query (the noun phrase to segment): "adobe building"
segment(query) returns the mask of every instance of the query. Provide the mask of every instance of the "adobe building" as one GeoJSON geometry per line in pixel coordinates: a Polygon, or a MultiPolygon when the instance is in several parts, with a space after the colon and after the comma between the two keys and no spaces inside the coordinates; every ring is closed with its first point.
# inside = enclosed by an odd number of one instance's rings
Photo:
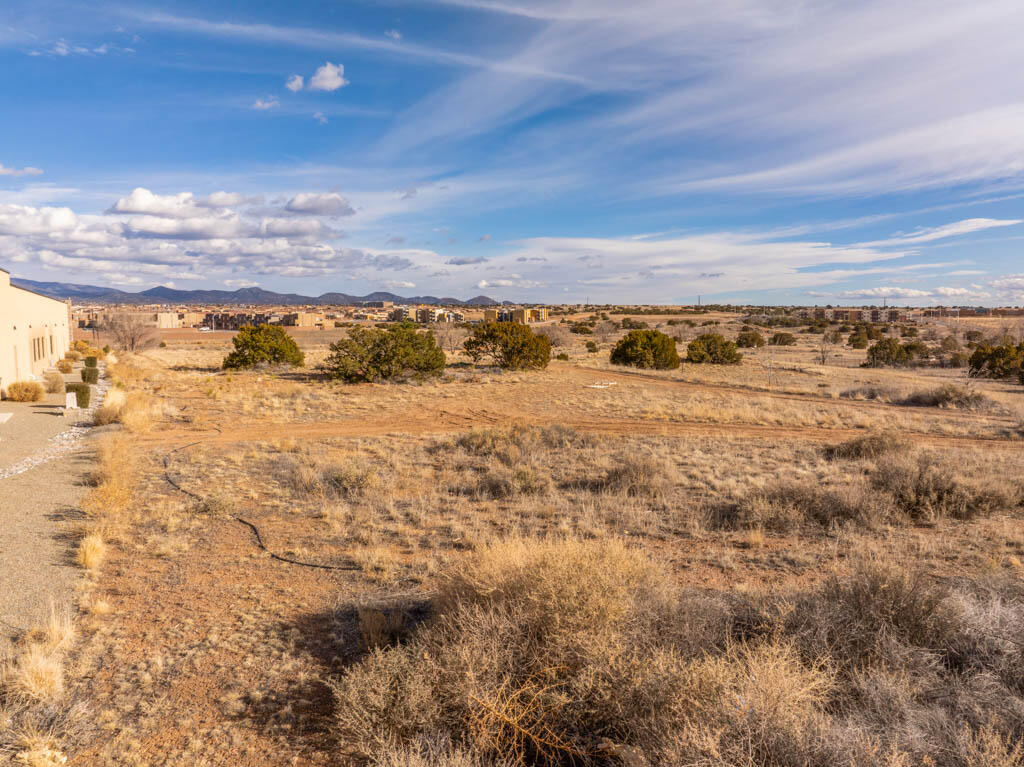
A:
{"type": "Polygon", "coordinates": [[[70,303],[47,297],[11,284],[9,272],[0,268],[0,394],[5,395],[7,386],[13,382],[39,379],[63,357],[70,345],[70,303]]]}

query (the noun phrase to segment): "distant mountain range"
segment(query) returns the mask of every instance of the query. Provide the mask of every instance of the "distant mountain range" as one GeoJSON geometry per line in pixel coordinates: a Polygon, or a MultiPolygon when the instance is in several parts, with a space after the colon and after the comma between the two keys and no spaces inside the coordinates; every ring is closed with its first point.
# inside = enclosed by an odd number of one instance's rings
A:
{"type": "Polygon", "coordinates": [[[175,304],[288,305],[357,305],[369,301],[391,301],[397,304],[457,305],[466,306],[488,306],[503,303],[482,295],[466,300],[447,297],[424,296],[404,297],[388,292],[376,292],[363,296],[354,296],[336,292],[326,293],[316,297],[279,293],[256,287],[248,287],[233,291],[211,290],[179,290],[161,286],[135,293],[98,286],[56,282],[42,282],[12,277],[12,284],[58,299],[68,298],[103,303],[140,304],[167,303],[175,304]]]}

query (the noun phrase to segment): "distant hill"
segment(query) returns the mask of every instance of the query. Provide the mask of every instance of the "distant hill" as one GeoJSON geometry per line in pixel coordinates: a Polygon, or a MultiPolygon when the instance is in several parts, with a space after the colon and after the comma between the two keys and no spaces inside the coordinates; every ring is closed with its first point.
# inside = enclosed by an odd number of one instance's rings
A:
{"type": "Polygon", "coordinates": [[[161,303],[194,304],[310,305],[357,305],[367,301],[391,301],[395,303],[409,304],[487,306],[502,303],[483,295],[464,300],[448,297],[422,296],[404,297],[388,292],[376,292],[363,296],[332,292],[315,297],[289,293],[279,293],[256,287],[242,288],[234,291],[214,290],[181,290],[160,286],[136,293],[98,286],[56,282],[42,282],[12,277],[12,284],[58,299],[68,298],[102,303],[143,304],[161,303]]]}

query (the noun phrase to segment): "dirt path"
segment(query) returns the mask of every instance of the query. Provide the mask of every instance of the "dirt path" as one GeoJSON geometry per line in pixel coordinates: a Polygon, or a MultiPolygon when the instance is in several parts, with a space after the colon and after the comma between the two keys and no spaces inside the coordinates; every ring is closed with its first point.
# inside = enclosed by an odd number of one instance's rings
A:
{"type": "Polygon", "coordinates": [[[49,614],[51,602],[59,607],[70,605],[74,595],[74,585],[80,572],[72,562],[73,541],[68,536],[64,522],[74,518],[91,461],[88,453],[78,452],[66,455],[0,481],[0,525],[4,533],[0,536],[0,648],[24,630],[45,622],[49,614]]]}
{"type": "MultiPolygon", "coordinates": [[[[339,421],[307,423],[260,421],[234,425],[223,430],[170,429],[139,438],[139,444],[150,448],[194,442],[235,443],[292,438],[305,439],[376,437],[392,434],[441,434],[510,424],[548,425],[551,419],[541,419],[524,413],[511,415],[479,409],[468,408],[464,410],[439,410],[433,413],[414,415],[389,414],[381,418],[362,417],[339,421]]],[[[680,437],[744,438],[822,443],[843,441],[867,433],[862,429],[849,429],[656,421],[606,417],[584,418],[568,414],[557,423],[583,431],[615,435],[646,435],[680,437]]],[[[992,438],[905,433],[906,438],[922,446],[991,449],[1024,450],[1024,441],[1003,440],[992,438]]]]}

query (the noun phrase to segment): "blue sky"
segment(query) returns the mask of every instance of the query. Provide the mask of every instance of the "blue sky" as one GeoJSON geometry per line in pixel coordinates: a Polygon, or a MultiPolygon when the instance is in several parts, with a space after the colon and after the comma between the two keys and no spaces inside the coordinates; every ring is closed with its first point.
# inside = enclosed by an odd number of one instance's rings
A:
{"type": "Polygon", "coordinates": [[[393,0],[389,2],[75,2],[7,0],[0,6],[0,265],[23,277],[110,285],[130,291],[163,284],[186,289],[253,286],[312,294],[379,290],[464,297],[483,293],[508,300],[690,303],[697,299],[778,303],[1024,304],[1024,15],[1020,0],[863,0],[854,4],[817,0],[393,0]]]}

